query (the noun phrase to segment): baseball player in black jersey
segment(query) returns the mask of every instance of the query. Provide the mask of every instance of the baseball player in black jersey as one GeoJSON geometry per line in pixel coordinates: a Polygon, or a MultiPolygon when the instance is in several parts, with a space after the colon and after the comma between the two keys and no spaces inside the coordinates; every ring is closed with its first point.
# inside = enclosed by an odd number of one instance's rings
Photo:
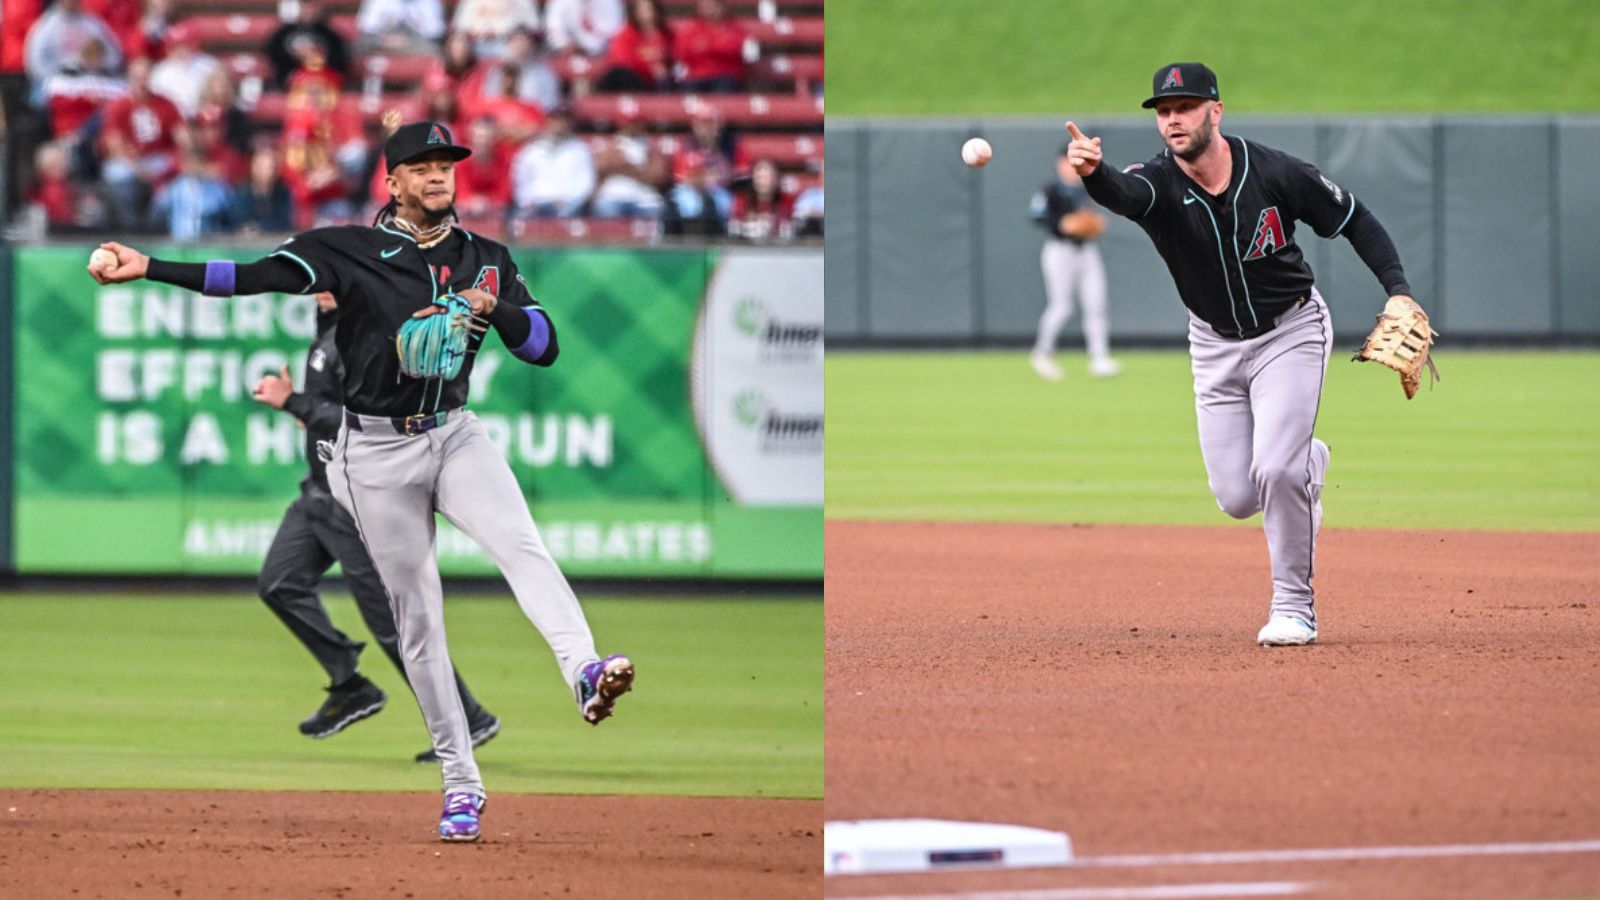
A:
{"type": "Polygon", "coordinates": [[[101,245],[118,257],[115,268],[90,271],[100,283],[120,283],[144,277],[216,296],[267,292],[310,293],[330,290],[339,300],[336,346],[344,363],[343,422],[327,468],[330,489],[357,525],[394,610],[402,657],[442,766],[445,800],[438,830],[443,841],[476,841],[486,794],[470,746],[470,730],[446,647],[441,582],[435,558],[434,532],[436,511],[483,547],[504,575],[524,612],[547,641],[586,721],[594,725],[611,714],[614,702],[633,685],[634,667],[626,656],[599,657],[580,605],[540,537],[510,467],[466,404],[471,369],[484,335],[475,329],[453,377],[412,377],[402,373],[396,338],[406,321],[444,312],[451,293],[470,304],[472,314],[491,325],[514,357],[545,367],[558,357],[557,333],[548,315],[529,293],[506,247],[460,228],[454,223],[455,163],[470,155],[441,123],[419,122],[398,127],[384,145],[391,199],[372,226],[318,228],[289,239],[272,254],[253,263],[177,263],[150,258],[116,242],[101,245]]]}
{"type": "MultiPolygon", "coordinates": [[[[297,391],[288,370],[262,376],[252,395],[256,401],[293,415],[305,430],[305,451],[310,471],[300,484],[300,494],[287,509],[265,558],[258,580],[258,594],[330,676],[327,700],[299,728],[307,737],[326,738],[383,709],[387,695],[358,671],[358,657],[365,644],[353,641],[333,625],[317,591],[324,573],[337,561],[364,621],[386,656],[405,677],[393,612],[382,584],[351,517],[329,491],[324,462],[317,452],[318,444],[333,445],[343,418],[342,387],[344,371],[335,344],[337,302],[330,292],[317,293],[317,333],[308,351],[303,388],[297,391]]],[[[457,672],[456,682],[469,723],[474,748],[498,734],[501,721],[479,705],[457,672]]],[[[438,761],[432,746],[416,756],[418,762],[438,761]]]]}
{"type": "Polygon", "coordinates": [[[1039,322],[1030,361],[1037,374],[1050,381],[1059,381],[1063,374],[1054,357],[1058,336],[1073,312],[1074,295],[1082,306],[1084,332],[1091,376],[1110,377],[1120,373],[1120,365],[1110,357],[1105,273],[1097,242],[1104,227],[1104,218],[1089,208],[1088,197],[1080,179],[1071,166],[1067,148],[1063,146],[1056,163],[1057,176],[1033,195],[1030,205],[1031,218],[1049,235],[1041,251],[1041,267],[1048,302],[1039,322]]]}
{"type": "Polygon", "coordinates": [[[1069,156],[1093,200],[1143,227],[1168,266],[1187,311],[1200,443],[1212,491],[1224,512],[1241,519],[1261,511],[1271,559],[1273,590],[1269,620],[1257,636],[1261,645],[1305,645],[1317,640],[1318,626],[1311,581],[1329,453],[1327,445],[1313,435],[1332,338],[1329,312],[1294,236],[1297,222],[1305,223],[1321,238],[1345,237],[1391,297],[1412,298],[1394,243],[1375,216],[1355,197],[1307,163],[1281,151],[1217,131],[1224,112],[1215,74],[1202,63],[1165,65],[1154,74],[1152,95],[1142,106],[1155,109],[1165,152],[1119,171],[1103,163],[1100,138],[1088,138],[1070,121],[1069,156]]]}

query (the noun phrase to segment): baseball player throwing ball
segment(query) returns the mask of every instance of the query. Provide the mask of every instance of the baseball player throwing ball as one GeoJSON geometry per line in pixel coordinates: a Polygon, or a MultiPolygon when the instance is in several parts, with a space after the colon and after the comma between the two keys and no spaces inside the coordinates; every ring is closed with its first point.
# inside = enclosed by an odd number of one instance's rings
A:
{"type": "Polygon", "coordinates": [[[1329,312],[1295,237],[1295,222],[1303,222],[1322,238],[1345,236],[1395,303],[1414,309],[1426,332],[1426,320],[1413,300],[1396,248],[1380,222],[1359,200],[1304,161],[1264,145],[1218,132],[1224,111],[1214,72],[1199,62],[1165,65],[1154,74],[1152,95],[1142,106],[1153,109],[1166,150],[1155,158],[1117,170],[1103,163],[1100,138],[1088,138],[1070,121],[1068,155],[1093,200],[1138,224],[1148,233],[1169,268],[1187,311],[1199,439],[1211,489],[1223,512],[1240,519],[1261,511],[1271,560],[1273,589],[1269,619],[1256,638],[1261,645],[1305,645],[1317,640],[1318,626],[1312,583],[1315,544],[1322,518],[1321,495],[1329,463],[1329,446],[1313,436],[1332,338],[1329,312]]]}
{"type": "Polygon", "coordinates": [[[548,642],[587,722],[597,725],[632,684],[635,668],[625,656],[599,657],[580,605],[542,541],[509,466],[466,404],[471,368],[486,330],[492,326],[514,357],[544,367],[557,358],[556,331],[548,315],[529,293],[505,247],[461,228],[454,223],[455,163],[470,155],[441,123],[419,122],[399,127],[384,144],[390,200],[371,227],[348,226],[317,229],[295,236],[258,262],[177,263],[154,259],[115,242],[102,245],[118,258],[115,269],[90,269],[101,284],[146,278],[213,295],[333,292],[341,307],[335,342],[345,366],[343,425],[327,455],[328,484],[337,500],[353,517],[393,606],[405,668],[442,765],[444,804],[438,834],[446,841],[476,841],[486,794],[472,752],[470,729],[446,645],[442,590],[433,547],[436,511],[483,547],[507,579],[521,608],[548,642]]]}

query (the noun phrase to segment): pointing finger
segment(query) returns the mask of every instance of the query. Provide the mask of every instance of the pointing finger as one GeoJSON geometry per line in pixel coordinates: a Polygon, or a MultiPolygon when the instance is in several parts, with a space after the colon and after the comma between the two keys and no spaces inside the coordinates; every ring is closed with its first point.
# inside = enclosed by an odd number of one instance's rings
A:
{"type": "Polygon", "coordinates": [[[1071,120],[1065,123],[1071,137],[1075,140],[1082,140],[1085,136],[1071,120]]]}

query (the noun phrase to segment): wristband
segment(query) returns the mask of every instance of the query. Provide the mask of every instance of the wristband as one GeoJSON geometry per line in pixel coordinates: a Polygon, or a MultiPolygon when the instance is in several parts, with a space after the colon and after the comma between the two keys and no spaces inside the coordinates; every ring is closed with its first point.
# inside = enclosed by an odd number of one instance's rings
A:
{"type": "Polygon", "coordinates": [[[236,263],[232,261],[225,261],[213,260],[206,263],[204,284],[202,293],[208,296],[228,297],[233,295],[236,282],[236,263]]]}

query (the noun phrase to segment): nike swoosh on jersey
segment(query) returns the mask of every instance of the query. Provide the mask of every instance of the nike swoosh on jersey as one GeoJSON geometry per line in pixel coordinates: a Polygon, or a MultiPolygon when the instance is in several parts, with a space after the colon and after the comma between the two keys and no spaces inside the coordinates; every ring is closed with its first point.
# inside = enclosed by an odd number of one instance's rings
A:
{"type": "Polygon", "coordinates": [[[397,254],[403,249],[403,245],[401,245],[386,251],[381,252],[380,256],[385,259],[390,258],[397,254]]]}
{"type": "Polygon", "coordinates": [[[1197,202],[1197,198],[1190,196],[1192,197],[1186,197],[1183,201],[1184,205],[1188,205],[1197,202]]]}

